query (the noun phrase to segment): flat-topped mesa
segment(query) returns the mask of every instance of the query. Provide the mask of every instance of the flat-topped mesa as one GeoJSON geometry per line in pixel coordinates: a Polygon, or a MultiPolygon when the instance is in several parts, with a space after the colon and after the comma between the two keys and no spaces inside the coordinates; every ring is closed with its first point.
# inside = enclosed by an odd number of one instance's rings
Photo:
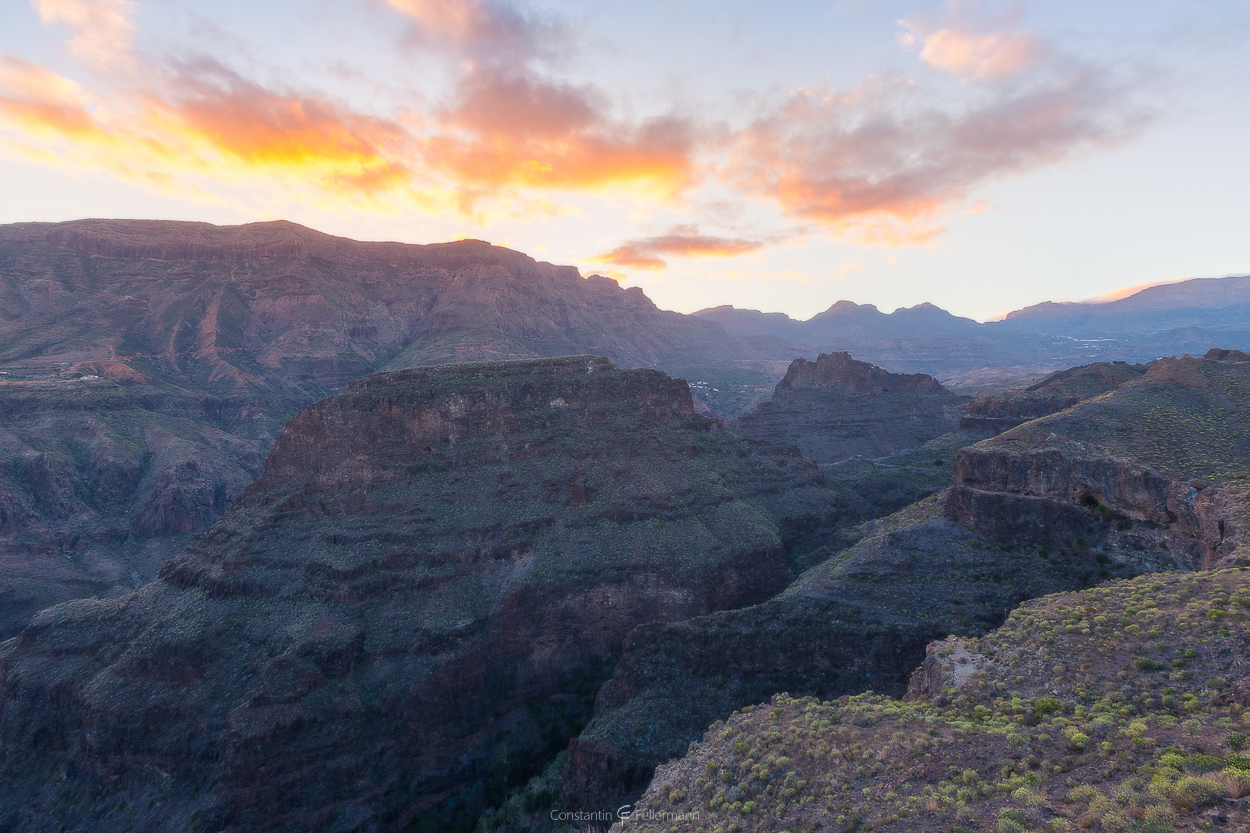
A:
{"type": "Polygon", "coordinates": [[[341,394],[314,404],[293,419],[276,443],[257,486],[262,489],[282,480],[347,483],[406,476],[416,467],[463,468],[471,456],[493,464],[532,450],[509,448],[513,440],[537,428],[582,422],[591,427],[623,421],[640,424],[687,420],[710,431],[720,424],[696,418],[689,386],[655,370],[618,371],[608,359],[592,356],[571,356],[511,362],[437,366],[379,374],[348,384],[341,394]]]}
{"type": "Polygon", "coordinates": [[[1003,543],[1042,543],[1060,549],[1091,550],[1111,560],[1145,569],[1207,569],[1250,561],[1250,363],[1185,357],[1155,361],[1144,374],[1111,392],[963,449],[957,459],[946,514],[1003,543]]]}
{"type": "Polygon", "coordinates": [[[876,458],[912,448],[957,428],[961,408],[968,398],[951,394],[936,380],[925,374],[896,374],[853,358],[847,353],[820,354],[814,363],[801,358],[795,360],[774,390],[773,398],[729,423],[730,430],[748,438],[795,445],[819,464],[826,465],[857,456],[876,458]]]}
{"type": "Polygon", "coordinates": [[[775,388],[774,399],[784,398],[790,392],[816,388],[828,389],[844,396],[872,396],[890,393],[943,394],[947,391],[936,379],[925,374],[895,374],[866,362],[855,360],[846,351],[820,355],[814,363],[802,358],[796,359],[790,366],[785,376],[775,388]]]}
{"type": "Polygon", "coordinates": [[[818,531],[838,510],[818,468],[793,450],[742,441],[693,411],[688,386],[653,370],[618,370],[605,359],[586,356],[428,368],[373,375],[292,419],[270,454],[264,473],[208,532],[170,560],[156,581],[121,599],[72,602],[42,611],[22,634],[0,645],[0,815],[27,830],[126,830],[260,828],[281,831],[371,829],[398,826],[470,784],[484,783],[489,802],[554,755],[589,718],[594,692],[615,663],[625,635],[641,623],[671,621],[761,601],[790,584],[791,530],[818,531]]]}

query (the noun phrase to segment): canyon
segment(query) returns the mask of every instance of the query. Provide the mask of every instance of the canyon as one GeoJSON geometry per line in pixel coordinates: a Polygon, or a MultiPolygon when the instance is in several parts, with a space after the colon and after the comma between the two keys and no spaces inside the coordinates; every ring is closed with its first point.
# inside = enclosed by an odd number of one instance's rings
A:
{"type": "Polygon", "coordinates": [[[620,371],[603,358],[572,357],[502,363],[470,363],[373,375],[306,409],[279,436],[260,476],[210,530],[168,561],[155,581],[119,599],[81,600],[42,610],[19,636],[0,645],[1,818],[24,829],[148,830],[266,826],[270,830],[355,829],[402,822],[491,773],[492,755],[511,750],[514,778],[529,777],[523,762],[547,757],[589,718],[589,701],[635,626],[761,602],[790,584],[789,548],[839,521],[839,503],[815,465],[791,449],[740,440],[694,412],[688,386],[653,370],[620,371]]]}
{"type": "MultiPolygon", "coordinates": [[[[347,241],[283,222],[234,227],[126,220],[0,227],[0,685],[0,830],[540,830],[549,811],[669,805],[688,751],[709,742],[708,728],[770,701],[791,717],[796,703],[835,703],[850,722],[907,694],[959,723],[974,693],[991,712],[1002,707],[956,672],[950,651],[985,665],[986,640],[1012,624],[1021,605],[1131,584],[1131,576],[1216,576],[1250,567],[1250,356],[1239,350],[1242,278],[1160,286],[1091,312],[1082,305],[1041,305],[984,326],[926,305],[889,314],[843,302],[808,322],[724,307],[689,316],[658,310],[641,291],[473,240],[427,246],[347,241]],[[1202,357],[1146,355],[1158,346],[1223,338],[1202,357]],[[1103,341],[1099,321],[1120,322],[1103,341]]],[[[773,744],[769,728],[736,716],[748,748],[773,744]]]]}

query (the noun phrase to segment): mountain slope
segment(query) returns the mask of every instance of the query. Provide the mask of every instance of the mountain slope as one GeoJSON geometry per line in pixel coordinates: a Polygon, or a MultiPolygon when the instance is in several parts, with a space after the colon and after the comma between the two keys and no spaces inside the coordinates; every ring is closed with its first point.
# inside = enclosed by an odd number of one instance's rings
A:
{"type": "Polygon", "coordinates": [[[1250,579],[1245,571],[1148,575],[1079,592],[1052,595],[1023,604],[1000,629],[979,638],[952,638],[932,644],[905,700],[870,693],[835,700],[783,695],[714,723],[682,759],[661,767],[629,820],[612,831],[682,831],[879,830],[895,833],[948,830],[1016,832],[1051,830],[1143,831],[1242,830],[1250,820],[1250,757],[1245,753],[1250,687],[1242,659],[1250,645],[1250,579]]]}
{"type": "Polygon", "coordinates": [[[259,472],[262,460],[287,418],[351,380],[378,370],[466,360],[599,353],[627,366],[667,366],[709,381],[700,395],[721,407],[771,375],[751,367],[751,359],[796,355],[777,339],[729,336],[717,324],[657,309],[641,291],[473,240],[426,246],[351,241],[282,221],[231,227],[163,221],[88,220],[62,223],[0,226],[0,603],[0,638],[18,632],[34,610],[65,599],[121,593],[150,580],[188,534],[206,529],[259,472]]]}
{"type": "Polygon", "coordinates": [[[158,579],[122,599],[74,601],[42,611],[21,635],[0,645],[0,819],[24,830],[346,830],[376,829],[428,810],[457,790],[470,801],[491,800],[575,735],[589,715],[589,701],[633,627],[759,602],[788,585],[793,547],[837,522],[842,508],[815,465],[792,451],[738,439],[694,413],[688,386],[653,370],[619,371],[601,357],[574,357],[414,369],[370,376],[302,412],[283,430],[260,477],[211,529],[165,565],[158,579]]]}

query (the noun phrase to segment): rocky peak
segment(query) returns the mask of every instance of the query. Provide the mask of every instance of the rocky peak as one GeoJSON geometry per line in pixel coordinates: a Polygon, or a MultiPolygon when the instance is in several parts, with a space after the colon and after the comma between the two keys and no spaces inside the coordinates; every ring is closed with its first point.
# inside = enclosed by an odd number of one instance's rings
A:
{"type": "Polygon", "coordinates": [[[854,360],[848,352],[837,352],[829,354],[820,354],[814,363],[802,358],[796,359],[790,366],[784,378],[776,385],[775,398],[784,398],[789,392],[817,388],[823,388],[844,396],[874,396],[884,394],[922,393],[935,394],[945,393],[945,388],[930,376],[923,374],[895,374],[866,362],[854,360]]]}

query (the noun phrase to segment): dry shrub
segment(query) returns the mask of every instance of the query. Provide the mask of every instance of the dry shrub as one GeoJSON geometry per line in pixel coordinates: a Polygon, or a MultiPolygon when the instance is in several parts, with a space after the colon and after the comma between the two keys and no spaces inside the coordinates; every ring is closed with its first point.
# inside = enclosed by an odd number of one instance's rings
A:
{"type": "Polygon", "coordinates": [[[1240,798],[1250,794],[1250,771],[1230,768],[1220,771],[1215,778],[1227,787],[1229,798],[1240,798]]]}

